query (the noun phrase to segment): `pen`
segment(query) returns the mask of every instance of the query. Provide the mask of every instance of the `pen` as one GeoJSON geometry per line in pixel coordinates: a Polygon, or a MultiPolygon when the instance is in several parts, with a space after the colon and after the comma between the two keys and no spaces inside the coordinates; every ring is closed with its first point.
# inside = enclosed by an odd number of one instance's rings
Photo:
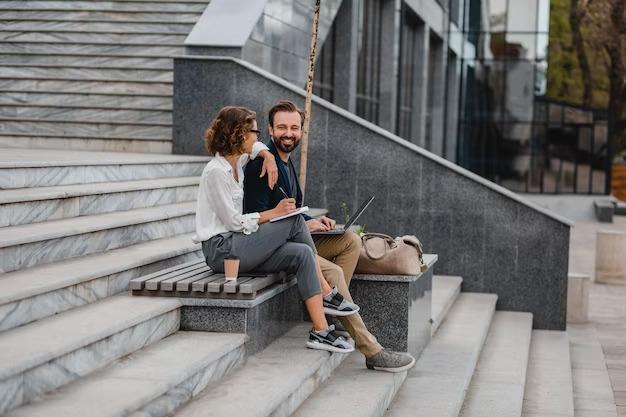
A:
{"type": "Polygon", "coordinates": [[[280,187],[278,187],[281,192],[283,193],[286,198],[290,198],[287,194],[282,188],[283,187],[278,186],[280,187]]]}

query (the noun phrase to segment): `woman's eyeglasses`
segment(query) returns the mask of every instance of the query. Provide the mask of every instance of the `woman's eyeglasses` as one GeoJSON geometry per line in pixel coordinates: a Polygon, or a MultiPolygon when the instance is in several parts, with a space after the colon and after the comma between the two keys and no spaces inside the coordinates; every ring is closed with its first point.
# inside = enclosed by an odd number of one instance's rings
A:
{"type": "Polygon", "coordinates": [[[260,137],[261,133],[261,131],[256,129],[250,129],[250,132],[255,133],[257,137],[257,139],[260,137]]]}

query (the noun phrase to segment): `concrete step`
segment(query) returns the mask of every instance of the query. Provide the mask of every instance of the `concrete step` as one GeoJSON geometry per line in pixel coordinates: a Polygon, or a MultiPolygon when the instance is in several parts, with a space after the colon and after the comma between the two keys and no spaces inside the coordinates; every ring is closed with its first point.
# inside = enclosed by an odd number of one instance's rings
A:
{"type": "Polygon", "coordinates": [[[128,290],[131,279],[187,262],[202,258],[199,245],[192,242],[190,233],[167,238],[159,239],[101,253],[83,256],[4,274],[0,278],[0,331],[7,330],[115,295],[128,290]]]}
{"type": "Polygon", "coordinates": [[[168,70],[124,68],[99,68],[77,67],[68,67],[63,65],[51,66],[18,65],[10,66],[5,64],[0,66],[0,73],[3,79],[30,79],[53,80],[100,81],[143,82],[168,83],[172,83],[172,71],[168,70]]]}
{"type": "Polygon", "coordinates": [[[30,401],[49,391],[79,378],[117,359],[165,337],[178,329],[180,317],[178,300],[124,295],[110,298],[14,329],[0,333],[0,350],[4,359],[0,362],[0,413],[4,413],[30,401]]]}
{"type": "Polygon", "coordinates": [[[0,190],[0,227],[21,225],[81,216],[99,214],[185,202],[195,201],[200,177],[181,177],[104,183],[71,185],[7,190],[0,190]]]}
{"type": "Polygon", "coordinates": [[[50,32],[100,33],[151,34],[172,34],[185,35],[189,33],[194,25],[190,23],[123,22],[105,22],[75,21],[56,21],[30,20],[28,21],[5,21],[0,27],[3,31],[20,32],[50,32]]]}
{"type": "Polygon", "coordinates": [[[130,11],[143,12],[149,11],[170,12],[197,13],[202,13],[208,4],[208,0],[188,0],[184,1],[158,0],[96,1],[51,0],[47,1],[31,0],[5,0],[0,5],[0,10],[34,10],[67,11],[80,10],[132,12],[130,11]]]}
{"type": "Polygon", "coordinates": [[[491,294],[462,293],[448,314],[447,318],[420,357],[414,368],[410,370],[405,382],[394,399],[386,415],[392,417],[457,417],[461,408],[481,350],[489,329],[498,296],[491,294]]]}
{"type": "Polygon", "coordinates": [[[139,23],[150,22],[185,23],[195,23],[199,17],[201,13],[165,12],[147,10],[130,12],[117,10],[113,11],[101,11],[85,10],[81,11],[65,10],[35,10],[31,9],[27,10],[9,10],[2,10],[3,20],[18,21],[22,20],[35,21],[73,21],[112,22],[116,23],[125,22],[135,22],[139,23]]]}
{"type": "Polygon", "coordinates": [[[173,149],[172,142],[168,140],[155,140],[124,138],[112,138],[102,137],[98,138],[79,136],[68,136],[48,135],[42,134],[34,136],[28,134],[18,133],[13,133],[9,134],[0,134],[0,148],[23,148],[47,150],[58,149],[70,149],[76,151],[95,151],[118,152],[129,152],[163,154],[171,154],[173,149]]]}
{"type": "Polygon", "coordinates": [[[136,415],[148,415],[152,417],[164,417],[190,399],[204,388],[217,382],[243,362],[245,336],[240,334],[196,332],[178,332],[115,363],[103,370],[78,380],[46,396],[36,403],[19,408],[7,414],[7,417],[29,416],[102,417],[136,415]]]}
{"type": "Polygon", "coordinates": [[[0,44],[0,53],[11,54],[27,53],[34,54],[82,54],[86,56],[112,55],[144,57],[148,56],[161,57],[170,57],[176,55],[182,55],[184,52],[184,46],[138,45],[99,44],[71,43],[64,43],[60,42],[52,43],[30,42],[18,42],[12,43],[4,42],[0,44]]]}
{"type": "Polygon", "coordinates": [[[143,110],[147,109],[171,112],[172,108],[172,96],[111,95],[101,94],[77,93],[35,92],[16,92],[4,91],[0,99],[0,106],[5,105],[21,105],[44,106],[69,108],[82,109],[80,108],[93,109],[119,109],[130,110],[132,109],[143,110]]]}
{"type": "Polygon", "coordinates": [[[309,349],[305,347],[310,324],[302,324],[297,326],[259,353],[249,358],[246,365],[229,376],[212,389],[207,390],[175,414],[176,417],[207,416],[235,416],[239,417],[288,416],[313,392],[322,384],[347,355],[309,349]]]}
{"type": "Polygon", "coordinates": [[[68,121],[100,123],[112,123],[116,124],[126,122],[133,124],[136,123],[146,123],[162,125],[171,125],[172,121],[172,115],[170,110],[130,110],[108,109],[70,108],[59,106],[0,105],[0,120],[21,119],[42,119],[42,121],[68,121]]]}
{"type": "Polygon", "coordinates": [[[47,66],[49,65],[88,68],[135,68],[167,70],[173,71],[173,60],[168,57],[130,57],[111,54],[101,54],[97,56],[80,54],[62,53],[51,54],[15,53],[10,54],[0,53],[0,65],[10,65],[47,66]]]}
{"type": "Polygon", "coordinates": [[[132,210],[72,218],[24,225],[4,227],[0,238],[0,271],[5,273],[48,263],[123,247],[146,241],[168,237],[193,231],[195,227],[195,202],[187,202],[132,210]]]}
{"type": "Polygon", "coordinates": [[[329,379],[307,399],[303,403],[292,416],[297,417],[321,417],[329,415],[329,408],[332,408],[332,415],[348,417],[380,417],[384,415],[385,411],[406,379],[407,372],[395,373],[380,372],[368,370],[365,366],[365,360],[362,354],[354,352],[338,366],[329,379]]]}
{"type": "Polygon", "coordinates": [[[532,328],[532,314],[524,313],[497,311],[494,316],[493,320],[463,404],[459,417],[482,417],[487,416],[510,417],[520,417],[521,415],[532,328]]]}
{"type": "Polygon", "coordinates": [[[36,30],[24,31],[12,31],[0,29],[0,42],[7,43],[33,42],[52,43],[77,43],[126,45],[141,44],[141,45],[180,46],[184,44],[186,34],[171,33],[147,34],[135,33],[131,34],[125,33],[91,33],[87,32],[57,31],[36,30]]]}
{"type": "Polygon", "coordinates": [[[33,118],[0,118],[0,135],[13,135],[21,133],[31,136],[47,135],[71,137],[92,137],[104,139],[133,139],[138,140],[142,139],[155,141],[160,140],[171,140],[172,129],[170,124],[150,123],[139,122],[135,123],[127,122],[100,122],[95,120],[76,122],[69,120],[41,120],[33,118]]]}
{"type": "Polygon", "coordinates": [[[19,149],[0,149],[0,189],[8,189],[94,183],[188,176],[199,176],[210,158],[194,156],[107,152],[95,152],[64,150],[19,149]]]}
{"type": "Polygon", "coordinates": [[[45,92],[50,91],[58,93],[84,93],[113,95],[117,94],[128,95],[157,96],[160,97],[172,95],[172,84],[167,82],[110,81],[71,80],[41,79],[3,79],[0,73],[0,88],[3,91],[20,92],[45,92]]]}
{"type": "Polygon", "coordinates": [[[599,341],[597,332],[593,324],[573,324],[569,323],[567,327],[571,361],[573,389],[574,413],[575,417],[591,417],[595,416],[612,417],[617,417],[616,401],[603,349],[599,341]]]}
{"type": "Polygon", "coordinates": [[[533,330],[532,336],[522,412],[522,416],[538,416],[551,415],[567,417],[574,417],[574,405],[572,387],[572,376],[568,336],[566,332],[557,331],[533,330]]]}
{"type": "Polygon", "coordinates": [[[456,300],[461,291],[462,278],[458,276],[454,276],[434,275],[432,285],[432,298],[431,307],[432,329],[432,334],[434,335],[445,318],[449,310],[456,300]]]}

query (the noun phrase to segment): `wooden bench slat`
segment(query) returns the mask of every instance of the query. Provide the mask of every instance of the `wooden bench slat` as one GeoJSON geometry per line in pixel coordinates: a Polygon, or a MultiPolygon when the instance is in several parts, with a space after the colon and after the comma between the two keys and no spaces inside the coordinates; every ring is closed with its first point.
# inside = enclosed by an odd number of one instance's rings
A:
{"type": "Polygon", "coordinates": [[[201,265],[195,265],[184,270],[171,272],[171,273],[154,278],[145,282],[143,287],[148,290],[158,290],[161,282],[171,278],[177,277],[181,275],[181,274],[192,273],[207,267],[204,263],[201,265]]]}
{"type": "Polygon", "coordinates": [[[191,284],[202,279],[209,277],[216,273],[212,270],[208,270],[198,275],[181,280],[176,283],[176,291],[181,291],[185,292],[191,290],[191,284]]]}
{"type": "Polygon", "coordinates": [[[206,290],[207,284],[211,282],[219,279],[224,277],[224,275],[219,273],[216,274],[211,276],[200,280],[193,283],[192,286],[192,291],[197,292],[206,292],[206,290]]]}
{"type": "Polygon", "coordinates": [[[209,266],[205,265],[198,269],[188,272],[184,274],[178,274],[174,276],[161,281],[159,284],[159,288],[164,291],[174,291],[176,283],[183,279],[189,278],[190,277],[195,276],[204,272],[211,271],[209,266]]]}
{"type": "Polygon", "coordinates": [[[237,292],[239,288],[242,283],[244,283],[257,278],[251,277],[241,277],[234,281],[230,281],[225,283],[223,286],[223,291],[226,293],[233,294],[237,293],[237,292]]]}
{"type": "Polygon", "coordinates": [[[185,272],[194,268],[199,264],[204,264],[205,261],[202,259],[197,259],[199,260],[192,261],[178,265],[155,272],[150,274],[135,278],[130,281],[132,290],[139,290],[143,289],[145,282],[155,278],[169,274],[177,271],[181,272],[185,272]]]}
{"type": "Polygon", "coordinates": [[[224,276],[219,279],[211,282],[207,284],[207,292],[212,293],[218,293],[222,292],[223,286],[226,281],[224,276]]]}
{"type": "Polygon", "coordinates": [[[239,293],[244,294],[254,294],[262,289],[267,287],[273,284],[281,279],[280,274],[271,274],[264,277],[256,278],[253,280],[242,284],[239,289],[239,293]]]}

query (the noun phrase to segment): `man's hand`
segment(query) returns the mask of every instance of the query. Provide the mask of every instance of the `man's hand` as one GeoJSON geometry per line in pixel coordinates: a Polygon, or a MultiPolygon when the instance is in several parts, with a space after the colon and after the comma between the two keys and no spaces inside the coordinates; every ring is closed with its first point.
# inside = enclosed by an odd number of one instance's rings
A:
{"type": "Polygon", "coordinates": [[[327,230],[331,230],[335,229],[336,223],[336,221],[332,219],[325,216],[323,216],[318,218],[318,220],[328,228],[327,230]]]}
{"type": "Polygon", "coordinates": [[[270,152],[265,150],[258,153],[263,159],[263,164],[259,178],[263,177],[267,173],[268,175],[268,185],[270,189],[273,189],[277,181],[278,177],[278,169],[276,164],[274,155],[270,152]]]}
{"type": "Polygon", "coordinates": [[[311,219],[306,222],[309,230],[311,232],[322,231],[326,231],[330,230],[329,227],[320,221],[315,219],[311,219]]]}

